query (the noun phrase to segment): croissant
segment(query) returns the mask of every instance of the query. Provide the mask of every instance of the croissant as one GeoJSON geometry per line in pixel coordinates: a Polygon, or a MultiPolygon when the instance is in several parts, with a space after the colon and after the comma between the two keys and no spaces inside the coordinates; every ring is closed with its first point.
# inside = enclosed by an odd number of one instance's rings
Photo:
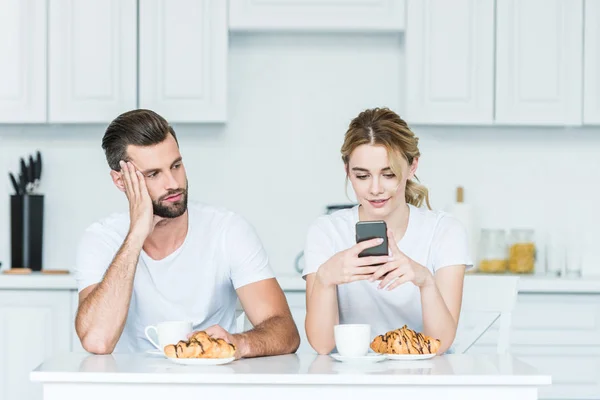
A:
{"type": "Polygon", "coordinates": [[[186,341],[181,340],[176,344],[170,344],[164,347],[165,355],[170,358],[228,358],[234,356],[236,349],[235,345],[231,344],[220,338],[216,339],[211,337],[203,331],[199,331],[194,334],[186,341]]]}
{"type": "Polygon", "coordinates": [[[402,328],[390,331],[383,335],[379,335],[374,338],[370,346],[373,351],[383,354],[432,354],[437,352],[441,344],[440,340],[422,334],[408,328],[406,324],[402,328]]]}

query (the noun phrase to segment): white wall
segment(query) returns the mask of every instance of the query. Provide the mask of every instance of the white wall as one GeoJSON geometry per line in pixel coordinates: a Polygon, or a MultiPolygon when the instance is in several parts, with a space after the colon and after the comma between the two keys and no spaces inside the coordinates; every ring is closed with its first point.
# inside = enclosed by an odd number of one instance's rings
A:
{"type": "MultiPolygon", "coordinates": [[[[293,259],[302,248],[307,225],[330,203],[347,202],[339,150],[347,123],[362,109],[375,106],[387,106],[403,113],[403,38],[393,35],[305,35],[232,35],[230,43],[229,76],[229,122],[225,125],[175,125],[187,169],[192,199],[226,206],[243,214],[255,225],[270,255],[274,267],[279,274],[293,273],[293,259]]],[[[586,240],[596,237],[595,221],[600,221],[596,205],[600,199],[600,169],[596,159],[600,149],[600,134],[594,129],[413,127],[421,139],[420,180],[430,187],[433,206],[441,209],[453,200],[455,185],[465,185],[467,201],[481,208],[483,226],[509,228],[519,226],[532,226],[540,235],[550,229],[567,229],[565,216],[569,215],[587,233],[586,240]]],[[[73,268],[75,244],[83,229],[94,220],[116,210],[126,210],[125,197],[112,186],[100,144],[105,127],[101,125],[0,126],[0,167],[18,172],[18,157],[40,148],[43,153],[45,164],[42,188],[46,194],[45,243],[44,264],[46,268],[73,268]]],[[[0,260],[9,265],[9,195],[11,188],[6,177],[0,189],[0,260]]],[[[590,259],[585,272],[600,272],[600,268],[590,259]]]]}

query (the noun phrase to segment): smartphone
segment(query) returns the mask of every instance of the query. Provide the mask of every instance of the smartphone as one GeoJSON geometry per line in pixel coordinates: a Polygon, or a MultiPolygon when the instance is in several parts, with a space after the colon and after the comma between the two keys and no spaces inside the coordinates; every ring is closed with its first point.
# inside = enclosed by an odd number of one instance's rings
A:
{"type": "Polygon", "coordinates": [[[385,221],[360,221],[356,223],[356,243],[376,238],[382,238],[383,242],[379,245],[363,250],[359,255],[359,257],[374,256],[387,256],[389,253],[388,248],[387,227],[385,221]]]}

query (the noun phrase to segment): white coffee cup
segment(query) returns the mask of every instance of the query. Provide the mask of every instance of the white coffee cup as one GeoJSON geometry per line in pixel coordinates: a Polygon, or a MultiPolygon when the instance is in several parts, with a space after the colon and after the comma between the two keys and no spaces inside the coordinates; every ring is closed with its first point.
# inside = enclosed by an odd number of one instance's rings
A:
{"type": "Polygon", "coordinates": [[[160,351],[164,351],[164,347],[170,344],[176,344],[181,340],[187,340],[187,335],[192,332],[192,321],[165,321],[154,326],[150,325],[145,328],[145,334],[149,341],[160,351]],[[150,337],[150,331],[156,331],[157,341],[150,337]]]}
{"type": "Polygon", "coordinates": [[[368,352],[371,340],[371,326],[367,324],[341,324],[334,326],[334,337],[337,350],[341,356],[350,357],[358,357],[365,356],[368,352]]]}

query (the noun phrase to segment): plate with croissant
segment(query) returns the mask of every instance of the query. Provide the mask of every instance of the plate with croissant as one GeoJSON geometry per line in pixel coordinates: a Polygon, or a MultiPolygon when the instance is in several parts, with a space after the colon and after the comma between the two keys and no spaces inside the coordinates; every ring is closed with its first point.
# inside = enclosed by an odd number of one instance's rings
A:
{"type": "Polygon", "coordinates": [[[189,365],[218,365],[230,363],[235,360],[235,353],[236,349],[235,345],[231,344],[220,338],[216,339],[211,337],[204,331],[200,331],[193,334],[187,341],[181,340],[176,344],[171,344],[164,347],[164,353],[168,360],[178,364],[189,365]]]}
{"type": "Polygon", "coordinates": [[[378,354],[385,354],[386,358],[390,360],[418,360],[434,358],[441,344],[440,340],[436,339],[413,330],[404,325],[402,328],[393,330],[385,333],[374,338],[369,347],[378,354]]]}

